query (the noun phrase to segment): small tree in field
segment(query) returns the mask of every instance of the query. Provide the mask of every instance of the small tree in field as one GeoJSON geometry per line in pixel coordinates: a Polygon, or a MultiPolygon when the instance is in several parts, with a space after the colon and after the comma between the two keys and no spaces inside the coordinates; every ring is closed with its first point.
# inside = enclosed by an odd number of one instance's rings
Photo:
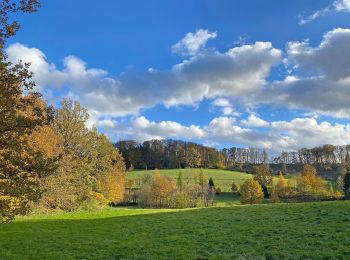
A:
{"type": "Polygon", "coordinates": [[[234,195],[239,195],[239,191],[237,185],[234,183],[232,183],[231,186],[231,190],[234,195]]]}
{"type": "Polygon", "coordinates": [[[258,182],[253,179],[248,179],[242,184],[240,188],[241,198],[240,200],[242,204],[256,204],[261,203],[262,200],[264,196],[262,188],[258,182]]]}
{"type": "Polygon", "coordinates": [[[282,173],[280,171],[279,177],[277,183],[275,187],[275,192],[276,192],[278,196],[284,196],[286,192],[287,184],[285,179],[282,173]]]}
{"type": "Polygon", "coordinates": [[[210,188],[215,188],[215,185],[213,180],[210,176],[208,184],[210,188]]]}

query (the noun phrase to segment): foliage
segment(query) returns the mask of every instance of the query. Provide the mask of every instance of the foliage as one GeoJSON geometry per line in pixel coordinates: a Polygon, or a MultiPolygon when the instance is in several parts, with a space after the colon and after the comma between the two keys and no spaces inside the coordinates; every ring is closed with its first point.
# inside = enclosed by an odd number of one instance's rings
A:
{"type": "Polygon", "coordinates": [[[343,178],[343,189],[344,193],[346,196],[346,198],[350,198],[348,195],[350,193],[348,192],[350,189],[350,170],[349,168],[343,178]]]}
{"type": "Polygon", "coordinates": [[[199,152],[193,147],[190,147],[187,152],[187,154],[185,158],[185,162],[187,167],[193,168],[197,168],[201,166],[201,156],[199,152]]]}
{"type": "Polygon", "coordinates": [[[213,179],[210,177],[208,183],[209,187],[214,188],[215,186],[213,179]]]}
{"type": "Polygon", "coordinates": [[[239,195],[239,190],[237,186],[233,181],[231,185],[231,190],[234,195],[239,195]]]}
{"type": "Polygon", "coordinates": [[[256,180],[252,179],[248,179],[241,185],[240,190],[241,196],[240,200],[242,204],[254,204],[261,203],[262,200],[264,195],[262,189],[261,185],[256,180]]]}
{"type": "Polygon", "coordinates": [[[288,191],[287,184],[285,179],[282,173],[280,172],[278,179],[278,180],[275,187],[275,191],[277,194],[277,196],[282,196],[280,197],[286,196],[286,195],[288,191]]]}
{"type": "Polygon", "coordinates": [[[271,194],[269,199],[270,203],[279,203],[281,202],[278,194],[276,190],[274,190],[271,194]]]}
{"type": "Polygon", "coordinates": [[[255,166],[254,166],[253,170],[254,180],[255,180],[260,184],[262,188],[264,193],[264,197],[267,198],[269,197],[269,189],[271,189],[273,184],[273,178],[271,172],[271,170],[268,164],[263,164],[255,166]]]}
{"type": "Polygon", "coordinates": [[[11,64],[4,53],[4,48],[6,39],[16,34],[19,28],[19,24],[15,21],[11,21],[10,17],[11,13],[15,16],[21,13],[31,13],[36,11],[39,6],[38,1],[13,1],[7,0],[1,2],[0,23],[0,137],[0,221],[5,221],[13,219],[16,214],[23,214],[27,212],[31,203],[39,199],[42,192],[39,185],[39,179],[52,173],[54,166],[53,160],[48,159],[40,150],[34,150],[31,146],[28,137],[41,127],[49,124],[52,117],[52,109],[43,102],[39,93],[34,90],[35,85],[32,81],[32,75],[28,70],[29,64],[17,63],[19,64],[11,64]]]}
{"type": "Polygon", "coordinates": [[[60,159],[57,168],[52,175],[41,180],[41,186],[45,191],[40,201],[39,207],[48,210],[59,210],[70,211],[78,209],[83,204],[89,203],[91,191],[103,194],[108,202],[118,202],[122,200],[124,193],[124,178],[123,174],[125,167],[122,156],[104,135],[98,134],[95,129],[89,129],[85,126],[88,119],[87,110],[81,106],[78,102],[67,99],[62,102],[62,107],[56,111],[55,117],[53,121],[53,127],[44,131],[45,135],[41,134],[33,140],[43,138],[42,143],[50,143],[50,147],[44,147],[47,155],[54,151],[59,152],[60,159]]]}
{"type": "Polygon", "coordinates": [[[307,164],[305,165],[304,165],[302,170],[298,178],[297,179],[297,186],[300,191],[304,192],[321,190],[325,188],[322,179],[317,176],[317,173],[315,167],[307,164]]]}

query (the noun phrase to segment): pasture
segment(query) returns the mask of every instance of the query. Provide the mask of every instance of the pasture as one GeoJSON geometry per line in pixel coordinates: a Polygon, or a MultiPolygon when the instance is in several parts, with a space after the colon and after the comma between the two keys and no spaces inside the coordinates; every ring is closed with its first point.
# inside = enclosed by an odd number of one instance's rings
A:
{"type": "MultiPolygon", "coordinates": [[[[242,183],[243,184],[246,179],[252,178],[252,175],[244,172],[240,172],[227,170],[215,169],[202,169],[204,174],[207,179],[212,178],[217,189],[219,187],[223,192],[227,192],[231,191],[231,185],[234,181],[238,188],[242,183]]],[[[182,177],[184,182],[194,183],[195,175],[199,173],[200,169],[193,169],[187,168],[189,169],[163,169],[159,170],[162,175],[168,176],[176,180],[180,172],[182,173],[182,177]]],[[[152,174],[154,170],[136,170],[127,172],[126,176],[126,180],[132,179],[135,180],[140,179],[143,175],[148,174],[152,174]]],[[[292,184],[296,183],[294,179],[289,179],[292,184]]],[[[137,186],[140,184],[136,181],[135,185],[137,186]]],[[[276,182],[277,177],[273,178],[276,182]]]]}
{"type": "Polygon", "coordinates": [[[95,212],[81,212],[50,215],[39,215],[19,218],[12,223],[0,225],[0,253],[1,259],[160,259],[230,259],[234,258],[245,259],[346,259],[350,254],[350,200],[333,202],[273,204],[204,208],[181,210],[135,209],[131,208],[127,209],[113,208],[95,212]]]}

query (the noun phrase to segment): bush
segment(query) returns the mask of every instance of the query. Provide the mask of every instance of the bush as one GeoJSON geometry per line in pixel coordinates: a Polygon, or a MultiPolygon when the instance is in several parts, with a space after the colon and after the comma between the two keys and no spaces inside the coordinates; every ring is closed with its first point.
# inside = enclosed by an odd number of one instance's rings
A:
{"type": "Polygon", "coordinates": [[[240,194],[237,186],[235,183],[232,183],[231,186],[231,190],[234,195],[239,195],[240,194]]]}
{"type": "Polygon", "coordinates": [[[215,188],[215,194],[218,195],[221,193],[221,188],[219,187],[217,188],[215,188]]]}
{"type": "Polygon", "coordinates": [[[241,185],[240,190],[241,196],[240,200],[242,204],[254,204],[261,203],[262,199],[263,199],[264,195],[262,188],[259,183],[253,179],[248,179],[241,185]]]}
{"type": "Polygon", "coordinates": [[[281,202],[277,192],[275,191],[273,191],[270,195],[269,201],[271,202],[269,203],[279,203],[281,202]]]}

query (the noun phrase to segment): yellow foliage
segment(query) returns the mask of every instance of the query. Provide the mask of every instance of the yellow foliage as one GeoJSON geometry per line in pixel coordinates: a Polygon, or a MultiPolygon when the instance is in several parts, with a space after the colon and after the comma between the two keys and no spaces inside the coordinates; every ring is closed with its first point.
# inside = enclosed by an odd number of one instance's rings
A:
{"type": "Polygon", "coordinates": [[[240,200],[242,204],[254,204],[261,203],[262,200],[264,196],[261,185],[256,181],[253,179],[247,179],[240,187],[241,198],[240,200]]]}
{"type": "Polygon", "coordinates": [[[277,194],[277,196],[284,196],[286,194],[287,188],[287,184],[285,179],[282,173],[280,171],[279,177],[277,183],[275,187],[275,191],[277,194]]]}
{"type": "Polygon", "coordinates": [[[124,180],[125,178],[124,173],[120,173],[119,171],[112,171],[106,175],[105,180],[104,191],[105,197],[108,201],[112,203],[116,203],[121,202],[124,198],[125,189],[124,184],[124,180]]]}
{"type": "Polygon", "coordinates": [[[302,171],[297,179],[297,184],[298,188],[302,191],[314,191],[321,190],[325,189],[325,186],[321,178],[317,177],[317,173],[315,167],[307,164],[303,166],[303,170],[302,171]]]}

